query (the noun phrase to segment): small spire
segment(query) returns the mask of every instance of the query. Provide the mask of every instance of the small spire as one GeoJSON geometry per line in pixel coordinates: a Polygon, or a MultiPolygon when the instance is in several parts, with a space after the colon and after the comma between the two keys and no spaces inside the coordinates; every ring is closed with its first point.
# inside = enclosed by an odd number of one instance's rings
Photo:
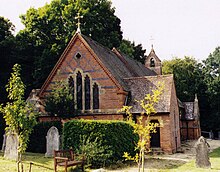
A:
{"type": "Polygon", "coordinates": [[[76,26],[77,24],[77,29],[76,33],[81,33],[80,26],[81,22],[80,24],[80,19],[84,17],[79,15],[81,14],[78,12],[76,17],[74,18],[78,20],[76,26]]]}

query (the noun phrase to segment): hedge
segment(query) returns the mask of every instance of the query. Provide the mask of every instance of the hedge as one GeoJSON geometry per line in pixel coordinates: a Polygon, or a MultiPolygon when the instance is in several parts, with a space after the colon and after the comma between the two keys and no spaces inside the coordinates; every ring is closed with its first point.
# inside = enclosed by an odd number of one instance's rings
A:
{"type": "Polygon", "coordinates": [[[96,139],[100,141],[103,146],[109,146],[112,152],[112,156],[110,157],[106,163],[111,162],[115,162],[123,159],[122,155],[123,157],[124,152],[128,152],[133,155],[134,155],[135,151],[134,153],[135,144],[138,140],[138,136],[133,133],[133,129],[132,126],[125,122],[121,121],[117,121],[89,120],[84,120],[80,119],[82,120],[73,120],[65,123],[63,129],[63,147],[67,149],[69,148],[73,148],[75,150],[79,149],[79,145],[81,144],[80,140],[83,136],[84,137],[90,138],[90,140],[94,140],[96,139]]]}
{"type": "Polygon", "coordinates": [[[60,121],[56,121],[54,122],[43,122],[39,123],[35,126],[33,131],[30,136],[29,141],[28,147],[27,150],[28,152],[41,153],[46,153],[46,136],[49,129],[53,126],[55,126],[58,130],[61,137],[62,131],[62,125],[60,121]]]}

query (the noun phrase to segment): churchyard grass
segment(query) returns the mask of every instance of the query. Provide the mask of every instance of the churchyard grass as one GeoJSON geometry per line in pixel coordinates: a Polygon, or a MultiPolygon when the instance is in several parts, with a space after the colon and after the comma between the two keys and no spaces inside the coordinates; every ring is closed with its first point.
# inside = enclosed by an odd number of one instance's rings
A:
{"type": "MultiPolygon", "coordinates": [[[[25,172],[29,172],[30,164],[30,162],[34,163],[32,165],[31,172],[54,172],[54,163],[53,158],[48,158],[44,157],[44,154],[32,153],[26,153],[23,155],[24,163],[24,170],[25,172]]],[[[3,171],[8,172],[17,172],[17,165],[16,161],[8,160],[4,159],[3,154],[4,153],[0,153],[0,171],[3,172],[3,171]]],[[[79,172],[80,170],[75,169],[70,167],[69,169],[68,167],[68,172],[79,172]]],[[[64,168],[60,167],[60,169],[58,166],[58,172],[63,172],[64,168]]]]}
{"type": "Polygon", "coordinates": [[[159,160],[160,162],[160,166],[158,163],[158,167],[160,168],[146,168],[149,170],[146,172],[150,171],[155,172],[153,171],[160,172],[196,172],[215,172],[219,172],[220,170],[220,165],[219,167],[220,161],[220,148],[216,148],[218,149],[213,150],[212,154],[211,152],[210,155],[211,169],[208,169],[196,168],[195,164],[195,160],[192,160],[188,162],[184,162],[178,161],[162,160],[163,161],[159,160]]]}
{"type": "MultiPolygon", "coordinates": [[[[192,160],[188,162],[186,162],[178,160],[156,159],[150,158],[146,160],[146,166],[145,171],[148,172],[179,172],[199,172],[197,171],[204,172],[219,172],[220,170],[220,148],[216,148],[210,155],[211,167],[211,169],[206,169],[196,168],[195,165],[195,160],[192,160]]],[[[53,172],[53,158],[46,158],[45,159],[44,154],[30,153],[25,153],[24,156],[24,160],[25,172],[27,172],[28,171],[30,166],[30,162],[33,162],[32,168],[32,172],[53,172]]],[[[17,172],[16,163],[15,161],[7,160],[6,161],[3,157],[3,153],[0,153],[0,171],[17,172]]],[[[124,170],[117,169],[117,171],[120,170],[121,172],[125,172],[129,171],[129,168],[124,167],[126,168],[126,170],[122,169],[124,170]]],[[[77,172],[78,171],[70,168],[69,167],[69,171],[73,172],[77,172]]],[[[60,168],[58,172],[62,172],[64,168],[60,168]]],[[[110,170],[108,171],[114,172],[114,170],[110,170]]]]}

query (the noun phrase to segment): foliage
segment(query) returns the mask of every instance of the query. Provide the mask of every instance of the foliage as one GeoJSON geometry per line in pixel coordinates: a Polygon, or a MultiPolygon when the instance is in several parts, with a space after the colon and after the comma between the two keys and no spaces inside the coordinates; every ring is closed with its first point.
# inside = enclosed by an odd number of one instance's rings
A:
{"type": "Polygon", "coordinates": [[[112,151],[111,151],[109,146],[105,145],[102,145],[102,144],[98,138],[95,138],[95,140],[92,140],[90,137],[82,136],[80,139],[79,149],[76,151],[80,154],[83,154],[86,160],[86,164],[88,167],[92,165],[93,165],[92,167],[98,166],[103,164],[105,167],[105,161],[112,156],[112,151]],[[93,163],[96,162],[95,164],[93,163]]]}
{"type": "Polygon", "coordinates": [[[81,142],[80,143],[81,138],[89,138],[89,142],[94,143],[92,142],[98,141],[96,142],[105,148],[109,147],[107,148],[103,154],[103,159],[98,159],[95,161],[91,162],[92,166],[103,166],[104,164],[108,165],[122,159],[123,152],[131,152],[132,155],[134,155],[134,150],[135,144],[137,140],[137,136],[133,132],[133,127],[127,123],[122,121],[112,121],[82,120],[72,120],[64,124],[63,133],[63,144],[64,148],[71,148],[71,146],[75,150],[79,149],[81,142]],[[112,152],[112,156],[108,158],[107,157],[111,151],[112,152]]]}
{"type": "Polygon", "coordinates": [[[33,126],[36,125],[36,115],[37,115],[36,111],[34,111],[33,107],[24,100],[24,96],[25,86],[22,81],[20,75],[20,65],[16,64],[15,64],[13,68],[13,72],[11,74],[8,85],[6,85],[6,90],[8,93],[8,97],[10,101],[10,102],[7,103],[5,107],[1,107],[0,109],[4,116],[4,117],[6,124],[6,133],[10,132],[14,133],[18,135],[18,152],[20,157],[20,161],[22,161],[21,157],[22,153],[24,153],[27,147],[28,139],[29,141],[29,136],[33,129],[33,126]]]}
{"type": "Polygon", "coordinates": [[[135,42],[132,42],[128,40],[124,39],[123,39],[118,49],[123,53],[136,60],[142,63],[143,64],[144,64],[146,57],[145,53],[146,51],[147,50],[143,49],[142,44],[135,45],[135,42]]]}
{"type": "MultiPolygon", "coordinates": [[[[118,47],[122,39],[122,34],[120,24],[120,19],[114,15],[115,9],[111,7],[111,0],[78,0],[74,1],[70,0],[52,0],[51,3],[37,9],[31,8],[25,13],[27,14],[21,16],[21,22],[25,25],[25,29],[19,32],[16,37],[20,45],[23,41],[25,45],[21,45],[25,50],[29,51],[29,49],[34,50],[31,52],[31,61],[32,59],[33,77],[38,81],[35,83],[35,87],[40,87],[57,61],[59,57],[75,32],[77,30],[76,25],[77,20],[74,19],[79,11],[81,16],[82,14],[84,19],[81,19],[81,29],[82,33],[88,36],[100,43],[110,48],[114,47],[118,47]]],[[[26,53],[23,50],[22,53],[26,53]]]]}
{"type": "Polygon", "coordinates": [[[13,24],[7,19],[3,17],[0,16],[0,43],[8,38],[12,36],[12,32],[13,32],[15,28],[13,24]]]}
{"type": "MultiPolygon", "coordinates": [[[[208,93],[211,105],[211,106],[220,108],[220,47],[217,47],[212,54],[211,53],[207,59],[203,61],[204,65],[203,69],[203,73],[205,76],[205,82],[207,86],[207,93],[208,93]],[[214,100],[216,101],[213,101],[214,100]]],[[[220,109],[217,110],[220,111],[220,109]]]]}
{"type": "Polygon", "coordinates": [[[159,121],[159,123],[152,123],[151,120],[150,116],[156,113],[155,106],[159,101],[159,100],[164,88],[164,85],[160,82],[157,88],[157,89],[152,90],[152,94],[146,94],[144,98],[141,100],[137,101],[143,109],[143,111],[139,117],[137,122],[136,124],[134,120],[133,122],[133,116],[131,112],[130,111],[132,107],[133,106],[125,106],[118,112],[125,112],[128,116],[128,121],[134,128],[134,133],[138,134],[139,138],[137,145],[135,149],[139,150],[139,153],[138,153],[133,157],[127,152],[124,153],[123,157],[124,157],[128,160],[133,160],[138,163],[139,169],[140,172],[140,166],[142,166],[141,168],[143,172],[144,172],[144,161],[145,157],[144,156],[146,152],[150,152],[150,147],[149,149],[150,141],[150,133],[156,133],[156,127],[162,127],[162,121],[159,121]]]}
{"type": "Polygon", "coordinates": [[[74,108],[74,99],[71,93],[71,91],[72,91],[67,82],[63,81],[56,81],[54,84],[54,85],[50,94],[46,96],[45,105],[45,109],[51,116],[68,117],[75,115],[74,113],[77,113],[74,108]]]}
{"type": "Polygon", "coordinates": [[[220,49],[218,46],[213,53],[209,55],[209,57],[205,60],[204,60],[202,64],[197,62],[194,58],[188,57],[183,58],[185,59],[175,58],[171,60],[163,61],[163,74],[168,74],[173,73],[174,75],[176,88],[177,96],[181,101],[193,101],[195,93],[198,93],[200,112],[201,120],[201,124],[202,130],[211,130],[216,131],[220,130],[219,126],[220,118],[220,91],[219,93],[220,87],[219,88],[220,82],[219,70],[220,58],[220,49]],[[209,114],[209,118],[207,118],[207,114],[209,114]]]}
{"type": "Polygon", "coordinates": [[[190,57],[184,57],[184,59],[179,58],[175,58],[171,60],[167,60],[163,61],[162,66],[163,75],[164,74],[174,74],[175,85],[176,87],[177,97],[182,101],[193,101],[196,93],[200,96],[204,94],[206,88],[203,81],[202,69],[201,64],[197,62],[194,58],[190,57]]]}
{"type": "Polygon", "coordinates": [[[15,39],[13,35],[14,27],[14,25],[7,19],[3,17],[0,17],[0,59],[0,70],[1,68],[0,77],[1,82],[0,89],[0,95],[1,95],[0,99],[0,103],[3,102],[7,101],[7,93],[4,86],[7,84],[8,79],[10,76],[11,69],[15,61],[14,55],[15,39]]]}
{"type": "Polygon", "coordinates": [[[31,152],[40,153],[45,153],[46,151],[46,136],[49,129],[53,126],[55,126],[58,130],[60,135],[62,135],[62,125],[60,121],[55,121],[53,122],[41,122],[34,126],[33,131],[30,136],[30,141],[27,148],[27,151],[31,152]]]}
{"type": "Polygon", "coordinates": [[[206,129],[209,130],[219,131],[220,129],[219,125],[220,121],[220,47],[218,47],[213,51],[215,52],[211,53],[207,59],[203,61],[204,64],[203,69],[204,81],[207,87],[206,92],[208,99],[208,103],[207,103],[210,107],[208,112],[209,114],[209,118],[206,117],[208,116],[202,116],[203,118],[202,125],[205,126],[206,129]]]}

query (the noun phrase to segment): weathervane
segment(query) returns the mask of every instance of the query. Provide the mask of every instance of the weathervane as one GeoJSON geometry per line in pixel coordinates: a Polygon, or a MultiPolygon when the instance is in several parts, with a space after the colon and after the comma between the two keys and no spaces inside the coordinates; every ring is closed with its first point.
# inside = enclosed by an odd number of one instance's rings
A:
{"type": "Polygon", "coordinates": [[[76,17],[74,18],[78,20],[77,25],[76,23],[77,27],[77,31],[75,32],[80,33],[81,33],[80,26],[81,22],[80,24],[80,19],[84,17],[79,15],[81,14],[78,12],[76,17]]]}

